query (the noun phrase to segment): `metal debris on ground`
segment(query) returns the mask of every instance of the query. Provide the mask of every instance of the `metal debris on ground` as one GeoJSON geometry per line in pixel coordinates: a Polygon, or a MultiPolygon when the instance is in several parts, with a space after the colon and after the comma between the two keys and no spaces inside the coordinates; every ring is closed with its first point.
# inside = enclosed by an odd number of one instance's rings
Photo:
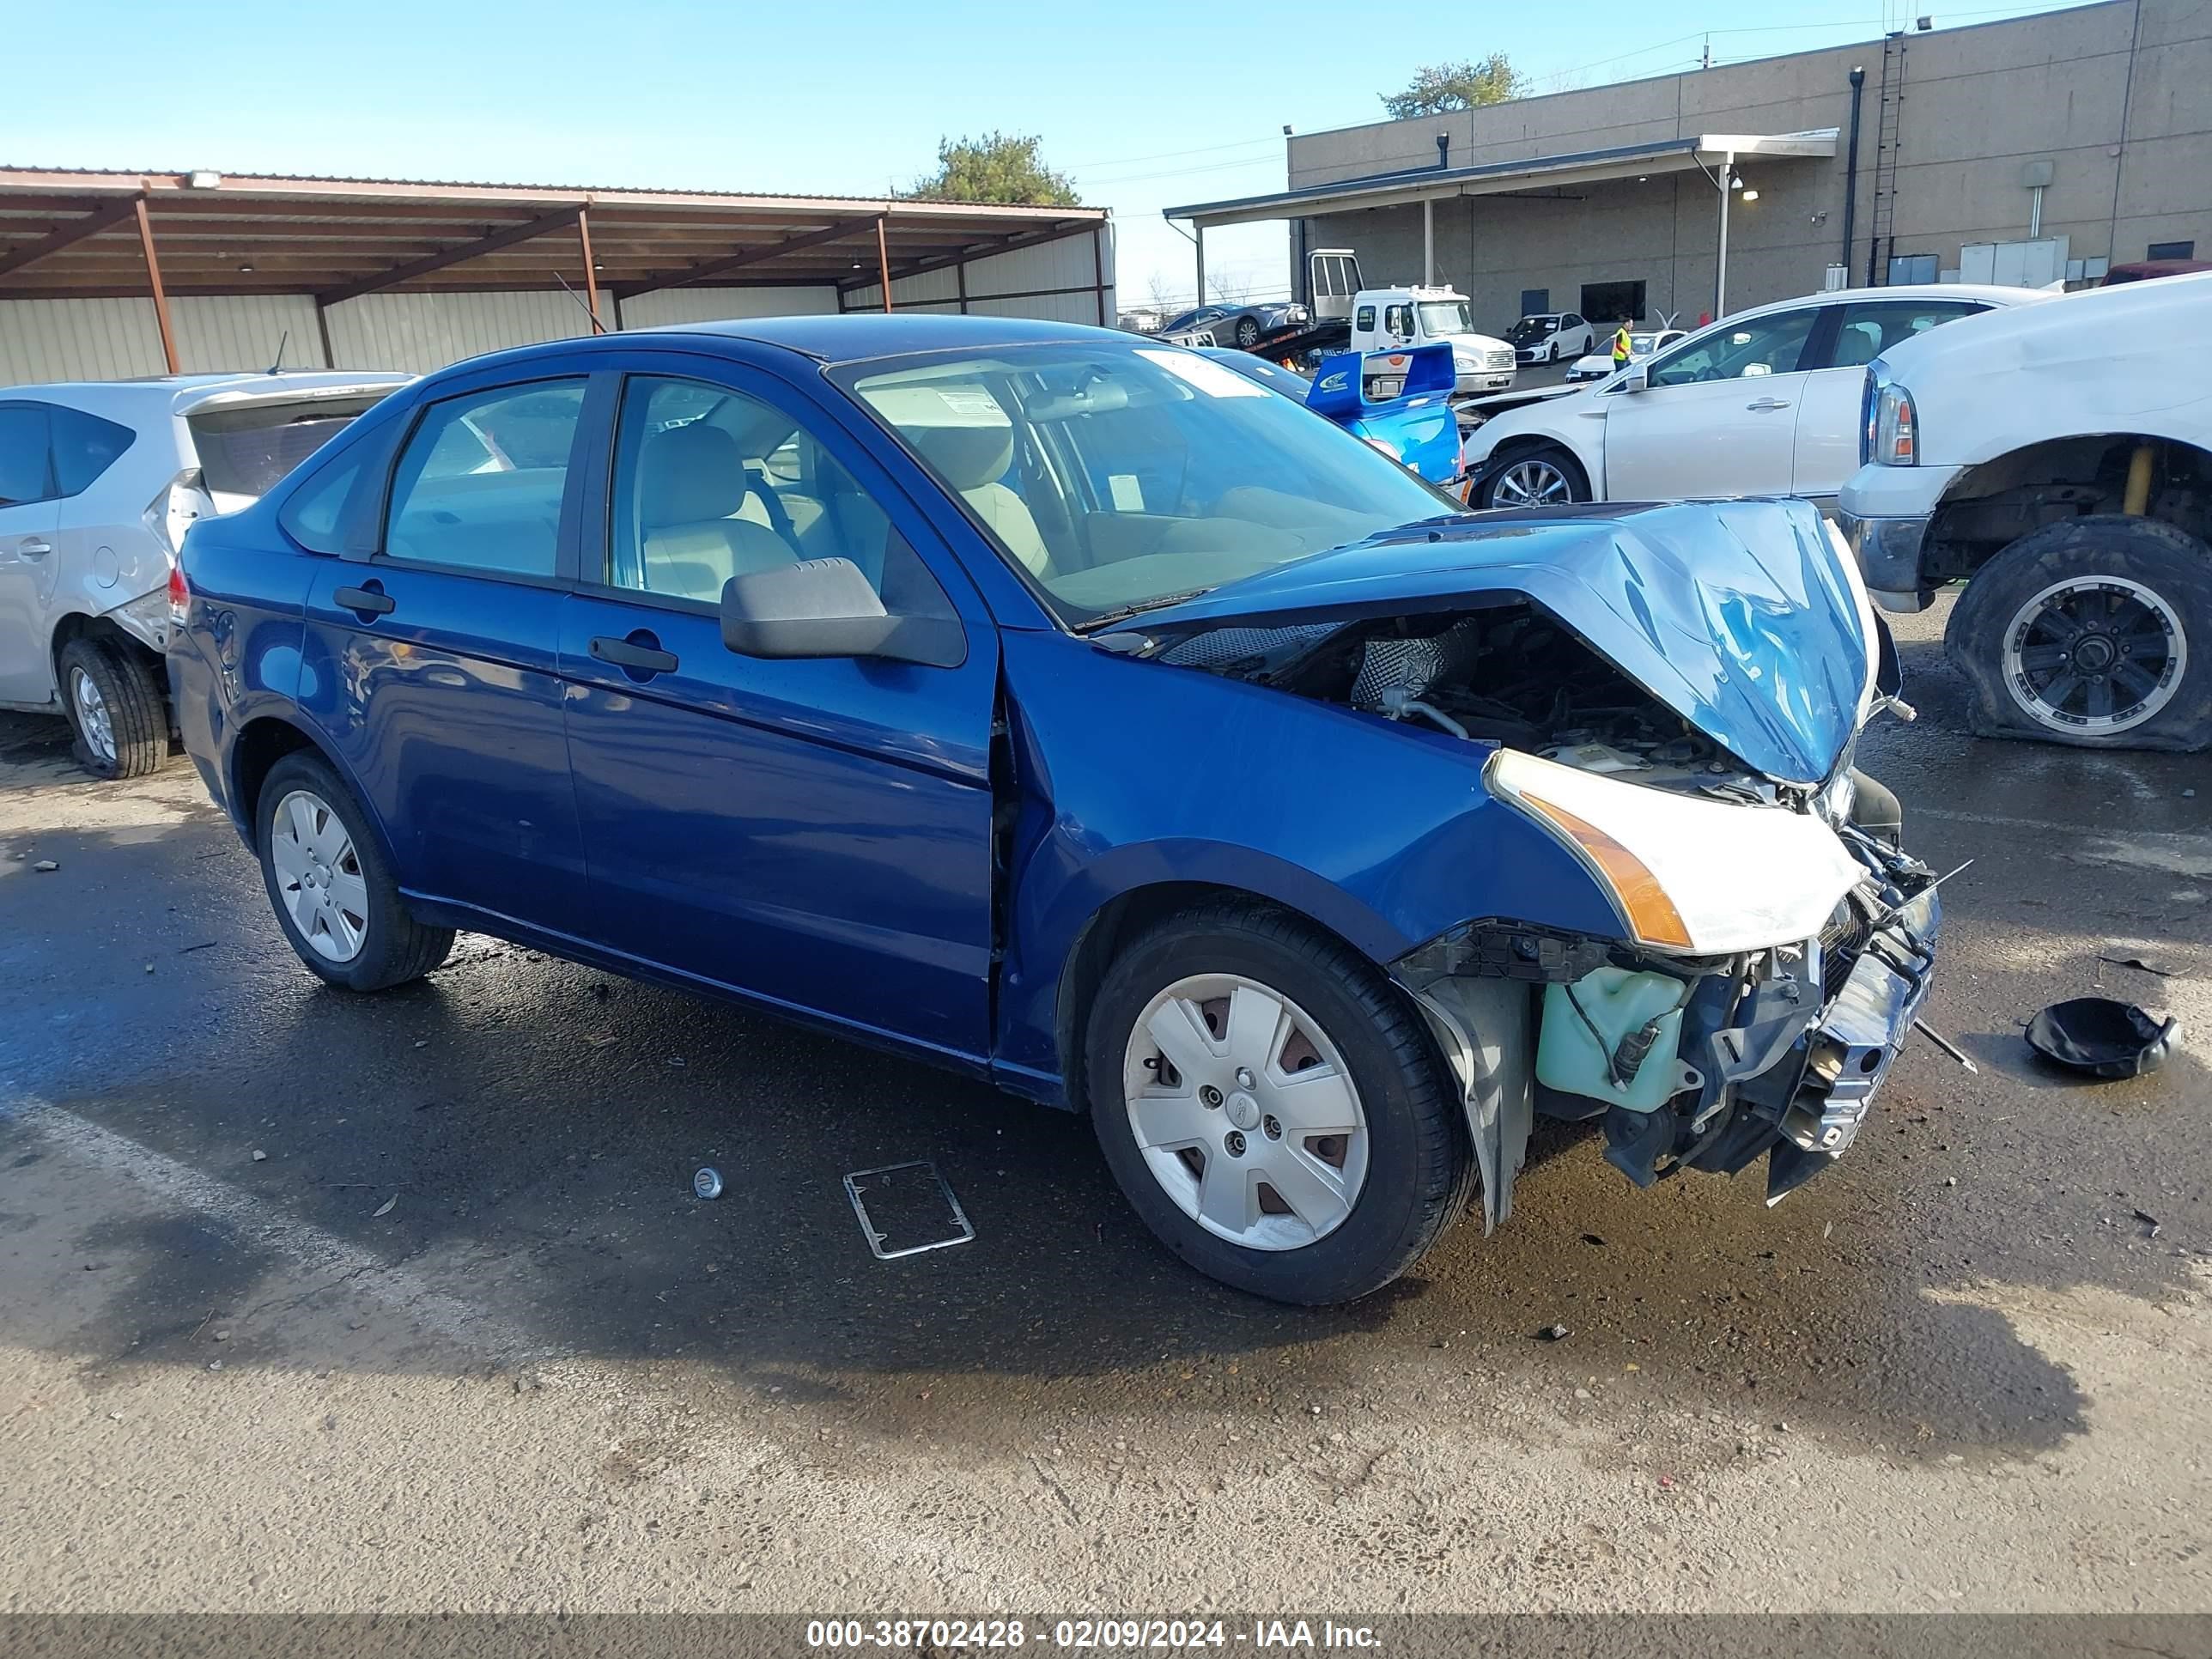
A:
{"type": "Polygon", "coordinates": [[[2042,1010],[2029,1022],[2025,1035],[2031,1046],[2051,1061],[2100,1079],[2118,1079],[2151,1073],[2161,1068],[2180,1032],[2179,1019],[2168,1017],[2163,1022],[2138,1006],[2103,997],[2084,997],[2061,1001],[2042,1010]]]}
{"type": "Polygon", "coordinates": [[[265,1161],[268,1156],[264,1150],[255,1148],[251,1152],[251,1161],[257,1163],[265,1161]]]}
{"type": "Polygon", "coordinates": [[[53,872],[59,868],[58,862],[52,860],[41,860],[33,864],[32,867],[36,872],[53,872]]]}
{"type": "Polygon", "coordinates": [[[372,1212],[371,1218],[380,1218],[391,1213],[397,1205],[397,1194],[389,1198],[372,1212]]]}
{"type": "Polygon", "coordinates": [[[847,1195],[874,1256],[889,1260],[970,1242],[975,1232],[951,1188],[932,1163],[925,1159],[849,1173],[842,1179],[847,1195]]]}
{"type": "Polygon", "coordinates": [[[703,1200],[718,1200],[724,1193],[724,1182],[718,1170],[711,1167],[702,1167],[696,1172],[692,1181],[692,1188],[696,1196],[703,1200]]]}
{"type": "Polygon", "coordinates": [[[1539,1339],[1547,1341],[1557,1341],[1565,1339],[1569,1334],[1569,1329],[1564,1323],[1555,1323],[1541,1329],[1536,1334],[1539,1339]]]}
{"type": "Polygon", "coordinates": [[[2138,955],[2118,956],[2101,954],[2099,959],[2102,963],[2127,967],[2163,977],[2176,977],[2182,970],[2138,955]]]}

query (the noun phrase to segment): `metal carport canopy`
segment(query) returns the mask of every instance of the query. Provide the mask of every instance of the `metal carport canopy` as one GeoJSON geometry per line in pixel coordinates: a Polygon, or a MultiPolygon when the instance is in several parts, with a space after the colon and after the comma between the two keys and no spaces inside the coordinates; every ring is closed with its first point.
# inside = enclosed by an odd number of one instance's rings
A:
{"type": "Polygon", "coordinates": [[[322,308],[382,290],[455,293],[573,288],[599,327],[620,327],[619,302],[632,295],[684,285],[835,287],[841,297],[876,286],[886,311],[900,279],[949,269],[964,277],[969,262],[1074,236],[1094,238],[1091,266],[1102,324],[1106,322],[1103,208],[1021,206],[833,196],[796,196],[166,172],[100,172],[0,166],[0,299],[152,298],[172,373],[178,362],[167,301],[171,295],[307,295],[322,308]]]}
{"type": "Polygon", "coordinates": [[[1166,208],[1164,215],[1203,228],[1455,198],[1510,192],[1534,185],[1562,186],[1717,166],[1748,158],[1832,158],[1839,130],[1829,128],[1785,134],[1711,134],[1631,145],[1455,167],[1432,167],[1362,177],[1259,196],[1166,208]]]}

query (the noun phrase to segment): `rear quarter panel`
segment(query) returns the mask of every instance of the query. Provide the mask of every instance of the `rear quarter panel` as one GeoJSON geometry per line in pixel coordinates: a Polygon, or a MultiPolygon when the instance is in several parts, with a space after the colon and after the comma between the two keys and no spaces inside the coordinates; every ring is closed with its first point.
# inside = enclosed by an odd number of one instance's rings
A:
{"type": "Polygon", "coordinates": [[[237,734],[248,722],[270,714],[307,730],[298,708],[302,677],[305,599],[318,559],[295,550],[261,511],[199,522],[185,536],[180,560],[193,595],[185,626],[171,632],[168,663],[175,712],[185,745],[209,791],[251,844],[254,829],[242,804],[235,799],[232,764],[237,734]]]}

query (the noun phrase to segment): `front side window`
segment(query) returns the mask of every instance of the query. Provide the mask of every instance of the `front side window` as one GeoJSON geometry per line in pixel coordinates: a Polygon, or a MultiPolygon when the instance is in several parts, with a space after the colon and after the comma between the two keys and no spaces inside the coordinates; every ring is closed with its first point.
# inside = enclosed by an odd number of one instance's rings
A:
{"type": "Polygon", "coordinates": [[[53,494],[49,476],[49,425],[48,405],[25,403],[0,405],[0,507],[46,500],[53,494]]]}
{"type": "Polygon", "coordinates": [[[1836,342],[1830,356],[1829,367],[1863,367],[1892,346],[1940,325],[1987,308],[1969,301],[1938,300],[1915,301],[1871,301],[1854,303],[1842,307],[1836,342]]]}
{"type": "Polygon", "coordinates": [[[726,388],[690,380],[640,375],[626,380],[618,424],[605,585],[700,605],[718,604],[730,578],[817,559],[844,558],[859,567],[892,616],[950,617],[954,613],[932,574],[850,472],[796,420],[769,403],[726,388]]]}
{"type": "Polygon", "coordinates": [[[446,399],[428,406],[410,438],[393,476],[383,546],[386,556],[495,574],[549,578],[556,573],[560,519],[571,454],[583,404],[585,382],[578,379],[511,386],[446,399]]]}
{"type": "Polygon", "coordinates": [[[1169,348],[1059,344],[842,370],[836,380],[902,442],[1068,625],[1079,627],[1243,577],[1400,526],[1464,510],[1358,439],[1208,357],[1169,348]]]}
{"type": "Polygon", "coordinates": [[[1412,317],[1412,307],[1406,305],[1392,305],[1385,307],[1383,328],[1386,332],[1399,336],[1410,337],[1413,331],[1412,317]]]}
{"type": "Polygon", "coordinates": [[[52,453],[57,493],[66,497],[79,494],[92,484],[131,447],[136,435],[131,428],[77,410],[57,405],[50,410],[52,453]]]}
{"type": "Polygon", "coordinates": [[[1738,325],[1716,326],[1653,364],[1647,379],[1650,386],[1659,387],[1795,372],[1820,310],[1810,307],[1750,319],[1738,325]]]}

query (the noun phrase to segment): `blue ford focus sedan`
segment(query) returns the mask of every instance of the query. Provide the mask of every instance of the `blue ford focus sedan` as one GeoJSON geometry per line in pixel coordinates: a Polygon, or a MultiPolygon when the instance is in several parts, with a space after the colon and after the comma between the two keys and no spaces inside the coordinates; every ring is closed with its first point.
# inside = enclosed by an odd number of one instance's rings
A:
{"type": "Polygon", "coordinates": [[[1201,355],[1103,331],[963,317],[827,317],[618,334],[464,362],[389,397],[252,508],[193,527],[172,586],[171,672],[187,750],[261,865],[277,922],[305,966],[332,985],[369,993],[422,976],[467,928],[811,1023],[1087,1114],[1127,1199],[1170,1249],[1224,1282],[1294,1303],[1355,1298],[1401,1273],[1478,1195],[1488,1226],[1505,1218],[1534,1114],[1596,1121],[1609,1159],[1639,1186],[1682,1167],[1730,1174],[1763,1158],[1771,1201],[1848,1149],[1925,994],[1939,924],[1929,872],[1902,850],[1896,799],[1851,766],[1857,729],[1888,701],[1883,636],[1847,558],[1804,504],[1748,501],[1471,514],[1359,440],[1201,355]]]}

